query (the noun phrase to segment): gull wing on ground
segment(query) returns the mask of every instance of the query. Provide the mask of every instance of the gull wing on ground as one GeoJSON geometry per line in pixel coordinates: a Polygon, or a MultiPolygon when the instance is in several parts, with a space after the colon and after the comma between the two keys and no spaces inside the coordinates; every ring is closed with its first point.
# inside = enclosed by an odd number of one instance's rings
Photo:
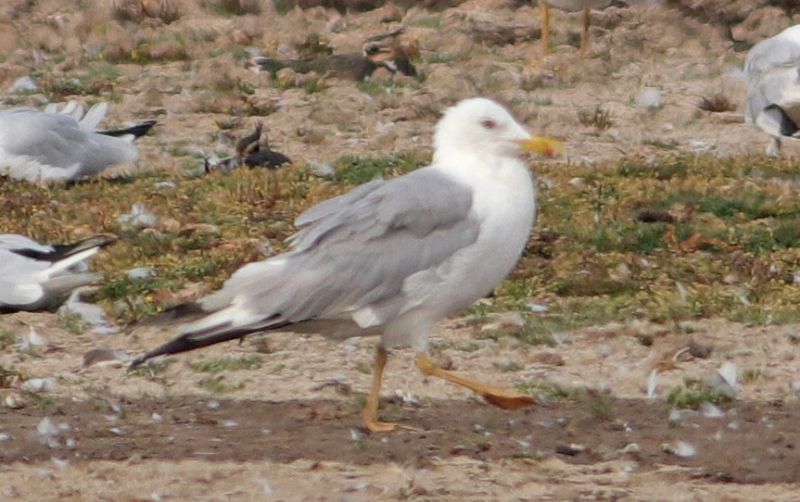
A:
{"type": "Polygon", "coordinates": [[[800,24],[787,29],[773,37],[762,41],[755,45],[748,54],[745,65],[747,77],[747,98],[745,114],[747,121],[756,125],[774,138],[768,150],[769,154],[776,155],[780,152],[780,138],[796,136],[800,130],[800,24]]]}

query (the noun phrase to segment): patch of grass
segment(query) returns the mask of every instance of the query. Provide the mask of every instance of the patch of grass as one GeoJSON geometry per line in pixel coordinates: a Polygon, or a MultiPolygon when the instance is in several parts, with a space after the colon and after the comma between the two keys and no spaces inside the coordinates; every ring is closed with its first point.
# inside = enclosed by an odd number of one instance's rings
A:
{"type": "Polygon", "coordinates": [[[689,170],[688,159],[680,156],[677,157],[660,160],[653,164],[646,164],[636,160],[623,160],[617,169],[617,175],[624,177],[637,177],[654,178],[658,180],[670,180],[674,178],[678,178],[685,177],[689,170]]]}
{"type": "Polygon", "coordinates": [[[515,387],[518,391],[546,401],[573,401],[578,399],[585,394],[585,390],[577,387],[569,387],[543,380],[537,379],[517,384],[515,387]]]}
{"type": "Polygon", "coordinates": [[[593,127],[599,131],[604,131],[611,127],[614,124],[609,111],[605,110],[598,104],[593,111],[581,110],[578,113],[578,119],[580,124],[593,127]]]}
{"type": "Polygon", "coordinates": [[[357,84],[358,89],[371,96],[377,96],[395,93],[399,89],[405,86],[400,81],[392,79],[369,79],[371,80],[362,81],[357,84]]]}
{"type": "Polygon", "coordinates": [[[208,392],[215,394],[220,394],[238,390],[244,387],[244,383],[232,384],[225,381],[225,377],[222,375],[216,375],[201,379],[198,383],[199,387],[208,392]]]}
{"type": "Polygon", "coordinates": [[[494,365],[501,371],[504,372],[515,372],[523,370],[524,366],[518,364],[518,363],[511,361],[502,363],[494,365]]]}
{"type": "Polygon", "coordinates": [[[544,345],[550,347],[557,345],[552,334],[533,326],[525,326],[523,327],[504,328],[492,331],[480,333],[481,338],[487,338],[497,340],[506,336],[513,338],[526,345],[544,345]]]}
{"type": "Polygon", "coordinates": [[[594,392],[590,394],[589,406],[591,415],[598,420],[608,421],[613,419],[613,400],[610,395],[602,392],[594,392]]]}
{"type": "Polygon", "coordinates": [[[707,384],[695,379],[686,379],[683,385],[675,387],[670,391],[667,397],[667,402],[677,409],[698,409],[703,402],[708,402],[714,404],[724,404],[732,401],[732,397],[720,390],[714,388],[707,384]]]}
{"type": "Polygon", "coordinates": [[[152,381],[163,381],[163,374],[169,366],[175,360],[171,359],[164,358],[160,359],[151,359],[146,363],[135,367],[128,370],[128,375],[130,375],[142,377],[152,381]]]}
{"type": "Polygon", "coordinates": [[[437,29],[441,27],[441,15],[433,15],[435,16],[423,17],[419,18],[411,22],[410,25],[415,27],[433,29],[437,29]]]}
{"type": "Polygon", "coordinates": [[[363,362],[359,362],[356,366],[356,370],[363,374],[367,375],[371,375],[373,369],[371,364],[369,363],[363,362]]]}
{"type": "Polygon", "coordinates": [[[21,379],[20,373],[15,370],[10,369],[0,366],[0,388],[6,388],[10,386],[15,382],[21,379]]]}
{"type": "Polygon", "coordinates": [[[711,112],[725,112],[734,111],[736,108],[735,104],[722,93],[716,93],[709,96],[703,96],[696,106],[701,110],[711,112]]]}
{"type": "Polygon", "coordinates": [[[100,95],[106,93],[112,93],[121,76],[119,69],[110,64],[103,62],[91,62],[87,66],[85,71],[73,73],[47,72],[37,74],[39,83],[44,93],[54,101],[58,101],[68,96],[83,95],[81,96],[100,95]]]}
{"type": "Polygon", "coordinates": [[[762,368],[750,368],[743,371],[741,380],[743,384],[747,384],[755,382],[759,380],[766,379],[768,376],[767,372],[762,368]]]}
{"type": "Polygon", "coordinates": [[[13,332],[6,330],[0,330],[0,350],[3,350],[13,345],[16,341],[16,336],[13,332]]]}
{"type": "Polygon", "coordinates": [[[58,324],[70,333],[78,335],[83,333],[86,329],[87,325],[82,316],[73,312],[65,310],[60,310],[58,316],[58,324]]]}
{"type": "Polygon", "coordinates": [[[261,368],[263,361],[262,357],[255,355],[245,356],[237,358],[229,358],[225,357],[212,359],[189,363],[189,366],[193,371],[210,373],[214,374],[229,371],[253,370],[261,368]]]}
{"type": "Polygon", "coordinates": [[[208,9],[216,13],[227,15],[245,15],[249,14],[254,15],[260,14],[262,11],[263,2],[259,0],[203,0],[202,3],[208,9]]]}
{"type": "Polygon", "coordinates": [[[379,157],[345,156],[335,161],[336,173],[335,180],[356,184],[361,184],[379,177],[395,176],[409,172],[426,163],[422,156],[415,152],[411,152],[402,154],[379,157]]]}

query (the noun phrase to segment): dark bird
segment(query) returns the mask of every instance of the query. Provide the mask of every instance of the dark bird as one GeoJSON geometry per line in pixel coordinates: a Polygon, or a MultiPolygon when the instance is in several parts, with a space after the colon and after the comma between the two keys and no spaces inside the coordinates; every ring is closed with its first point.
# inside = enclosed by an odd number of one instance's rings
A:
{"type": "Polygon", "coordinates": [[[243,165],[250,167],[265,167],[269,169],[276,169],[284,164],[291,163],[291,161],[288,157],[281,153],[271,150],[266,136],[263,132],[263,126],[261,122],[257,122],[254,131],[250,134],[240,139],[236,145],[236,155],[214,162],[207,158],[205,159],[204,166],[205,172],[208,173],[214,170],[221,169],[227,172],[243,165]],[[263,134],[263,141],[260,140],[263,134]]]}
{"type": "Polygon", "coordinates": [[[254,58],[251,62],[265,71],[269,71],[274,77],[278,71],[284,68],[290,68],[299,73],[305,73],[314,72],[324,76],[361,81],[368,80],[378,68],[385,68],[393,73],[399,72],[408,76],[417,76],[417,70],[411,62],[407,48],[397,41],[397,37],[405,30],[401,28],[392,32],[368,38],[362,46],[362,51],[349,53],[321,55],[306,59],[297,59],[281,60],[259,57],[254,58]]]}

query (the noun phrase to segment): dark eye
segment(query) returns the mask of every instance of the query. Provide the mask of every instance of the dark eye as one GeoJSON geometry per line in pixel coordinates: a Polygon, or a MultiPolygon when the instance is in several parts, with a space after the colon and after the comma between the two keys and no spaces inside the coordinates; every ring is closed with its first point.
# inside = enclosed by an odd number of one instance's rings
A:
{"type": "Polygon", "coordinates": [[[490,119],[485,119],[481,121],[481,124],[484,128],[489,129],[494,129],[497,125],[495,121],[490,119]]]}

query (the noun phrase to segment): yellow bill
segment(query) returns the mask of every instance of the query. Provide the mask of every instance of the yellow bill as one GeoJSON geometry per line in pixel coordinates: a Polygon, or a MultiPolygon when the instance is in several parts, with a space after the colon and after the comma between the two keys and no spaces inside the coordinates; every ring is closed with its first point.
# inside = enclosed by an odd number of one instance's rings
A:
{"type": "Polygon", "coordinates": [[[563,144],[559,141],[554,139],[536,135],[532,135],[529,139],[520,141],[519,144],[525,150],[543,155],[543,156],[552,157],[559,156],[563,151],[563,144]]]}

